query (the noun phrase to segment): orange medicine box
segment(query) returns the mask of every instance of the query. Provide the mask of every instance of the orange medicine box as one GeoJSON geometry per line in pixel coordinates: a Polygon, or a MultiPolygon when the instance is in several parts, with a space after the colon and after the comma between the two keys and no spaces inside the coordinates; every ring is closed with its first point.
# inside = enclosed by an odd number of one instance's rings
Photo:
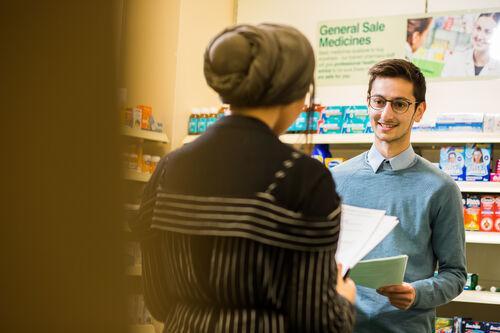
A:
{"type": "Polygon", "coordinates": [[[477,195],[468,195],[466,199],[466,205],[464,217],[465,230],[474,231],[479,231],[480,207],[480,197],[477,195]]]}
{"type": "Polygon", "coordinates": [[[152,114],[152,107],[144,105],[138,105],[137,108],[138,108],[142,111],[141,124],[141,129],[151,130],[150,129],[150,118],[152,114]]]}

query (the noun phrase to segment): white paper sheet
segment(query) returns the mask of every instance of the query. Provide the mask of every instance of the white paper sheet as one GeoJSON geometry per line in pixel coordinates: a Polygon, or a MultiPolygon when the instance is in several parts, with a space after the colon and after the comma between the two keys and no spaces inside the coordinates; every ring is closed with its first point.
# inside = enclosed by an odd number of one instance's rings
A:
{"type": "Polygon", "coordinates": [[[342,205],[341,229],[338,246],[336,254],[336,262],[343,264],[343,275],[349,268],[353,267],[390,233],[389,232],[400,222],[396,217],[385,216],[385,211],[358,207],[347,205],[342,205]]]}

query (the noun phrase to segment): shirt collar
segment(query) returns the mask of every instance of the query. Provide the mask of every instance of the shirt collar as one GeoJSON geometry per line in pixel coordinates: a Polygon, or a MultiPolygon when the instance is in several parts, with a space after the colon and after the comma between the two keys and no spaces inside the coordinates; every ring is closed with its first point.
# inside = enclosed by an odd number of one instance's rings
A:
{"type": "MultiPolygon", "coordinates": [[[[414,160],[416,155],[411,145],[408,148],[396,156],[388,159],[392,169],[396,171],[408,168],[412,164],[414,160]]],[[[386,158],[376,149],[375,145],[372,145],[367,155],[367,160],[375,173],[386,158]]]]}

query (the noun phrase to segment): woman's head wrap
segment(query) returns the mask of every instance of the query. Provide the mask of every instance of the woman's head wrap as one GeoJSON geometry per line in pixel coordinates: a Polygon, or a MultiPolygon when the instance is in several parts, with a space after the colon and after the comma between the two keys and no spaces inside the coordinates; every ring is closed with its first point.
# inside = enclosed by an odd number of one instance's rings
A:
{"type": "Polygon", "coordinates": [[[315,62],[313,50],[307,38],[295,28],[288,26],[272,24],[261,24],[256,26],[248,25],[238,25],[227,29],[220,33],[209,43],[204,56],[204,72],[207,84],[219,94],[223,102],[233,106],[246,107],[282,105],[290,103],[305,96],[313,82],[315,62]]]}

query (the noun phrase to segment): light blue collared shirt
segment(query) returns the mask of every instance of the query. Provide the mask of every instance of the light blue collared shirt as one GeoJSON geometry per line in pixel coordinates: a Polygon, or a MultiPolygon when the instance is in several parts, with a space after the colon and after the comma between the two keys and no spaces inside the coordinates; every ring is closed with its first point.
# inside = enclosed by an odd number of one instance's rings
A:
{"type": "MultiPolygon", "coordinates": [[[[416,155],[410,143],[408,148],[396,156],[387,160],[394,171],[406,169],[414,163],[416,155]]],[[[377,172],[381,165],[386,159],[377,149],[374,144],[372,145],[367,155],[368,162],[375,173],[377,172]]]]}

